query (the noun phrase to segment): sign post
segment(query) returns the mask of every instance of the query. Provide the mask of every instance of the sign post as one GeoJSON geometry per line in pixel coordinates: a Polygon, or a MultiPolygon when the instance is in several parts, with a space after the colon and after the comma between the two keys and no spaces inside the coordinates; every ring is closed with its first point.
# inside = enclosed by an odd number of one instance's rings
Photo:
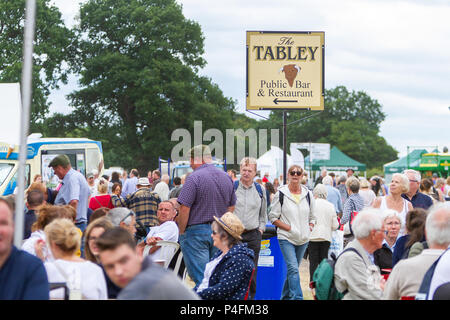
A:
{"type": "Polygon", "coordinates": [[[324,32],[289,32],[267,31],[247,31],[247,40],[246,44],[247,58],[246,109],[251,110],[283,110],[283,150],[284,154],[283,169],[283,179],[286,183],[287,145],[287,110],[324,110],[324,52],[325,48],[324,39],[324,32]]]}
{"type": "Polygon", "coordinates": [[[25,176],[25,166],[27,154],[27,138],[29,127],[29,122],[31,106],[32,90],[32,67],[33,63],[32,59],[33,51],[33,42],[35,31],[35,20],[36,4],[35,0],[27,0],[26,5],[23,48],[24,50],[23,56],[22,79],[22,102],[21,123],[19,154],[19,163],[17,183],[18,187],[18,191],[16,196],[14,245],[20,249],[23,237],[24,215],[24,206],[25,176]]]}

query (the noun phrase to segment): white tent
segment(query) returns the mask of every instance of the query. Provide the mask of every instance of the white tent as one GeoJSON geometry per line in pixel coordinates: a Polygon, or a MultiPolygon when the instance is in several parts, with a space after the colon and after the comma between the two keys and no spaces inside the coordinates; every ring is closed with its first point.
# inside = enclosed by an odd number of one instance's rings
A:
{"type": "Polygon", "coordinates": [[[2,116],[0,119],[0,141],[8,143],[12,146],[19,145],[20,139],[20,135],[21,127],[20,123],[22,107],[21,102],[20,87],[19,83],[0,83],[0,108],[2,116]]]}
{"type": "MultiPolygon", "coordinates": [[[[269,180],[272,181],[276,178],[279,178],[283,173],[283,150],[275,146],[271,146],[271,149],[262,155],[257,161],[257,170],[260,171],[261,177],[267,172],[269,173],[269,180]]],[[[294,164],[297,164],[304,168],[304,159],[302,154],[299,150],[295,148],[291,148],[291,156],[287,153],[287,167],[288,167],[294,164]]],[[[280,181],[281,185],[284,182],[280,181]]]]}

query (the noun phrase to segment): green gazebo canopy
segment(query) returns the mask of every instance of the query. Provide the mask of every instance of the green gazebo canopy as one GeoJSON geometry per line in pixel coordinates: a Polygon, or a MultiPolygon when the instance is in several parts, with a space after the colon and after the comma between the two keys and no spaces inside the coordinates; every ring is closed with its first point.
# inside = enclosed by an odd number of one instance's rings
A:
{"type": "MultiPolygon", "coordinates": [[[[320,160],[312,161],[312,165],[311,170],[316,171],[321,170],[321,168],[325,168],[330,171],[344,171],[350,168],[356,171],[366,171],[366,165],[359,162],[351,158],[338,149],[335,145],[330,151],[330,160],[320,160]]],[[[305,167],[309,167],[309,156],[305,158],[305,167]]]]}
{"type": "Polygon", "coordinates": [[[428,152],[424,149],[415,149],[407,155],[395,161],[388,163],[384,165],[384,169],[385,175],[387,174],[400,173],[404,170],[408,169],[408,165],[409,163],[409,168],[414,167],[418,167],[420,162],[421,156],[422,154],[428,152]]]}

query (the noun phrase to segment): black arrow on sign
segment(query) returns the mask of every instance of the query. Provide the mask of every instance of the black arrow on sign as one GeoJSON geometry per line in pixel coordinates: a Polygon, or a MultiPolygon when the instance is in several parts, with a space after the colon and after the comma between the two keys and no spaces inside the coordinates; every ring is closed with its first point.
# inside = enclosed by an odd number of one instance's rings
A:
{"type": "Polygon", "coordinates": [[[273,102],[276,104],[278,104],[278,102],[282,103],[283,102],[291,103],[298,102],[298,100],[278,100],[278,98],[275,98],[273,102]]]}

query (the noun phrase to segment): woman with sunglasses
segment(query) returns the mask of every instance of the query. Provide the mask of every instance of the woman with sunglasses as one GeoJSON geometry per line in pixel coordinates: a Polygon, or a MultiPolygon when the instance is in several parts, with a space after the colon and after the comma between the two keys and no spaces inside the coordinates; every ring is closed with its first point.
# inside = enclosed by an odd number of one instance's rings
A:
{"type": "Polygon", "coordinates": [[[214,216],[215,221],[211,224],[212,232],[212,237],[214,245],[218,250],[210,262],[206,264],[203,280],[194,289],[201,298],[205,300],[246,300],[249,294],[250,282],[255,268],[254,261],[254,252],[246,246],[248,244],[243,244],[241,235],[244,230],[244,226],[238,217],[233,212],[227,212],[219,218],[214,216]]]}
{"type": "Polygon", "coordinates": [[[289,183],[280,187],[274,197],[272,207],[269,215],[269,219],[273,225],[277,227],[277,235],[281,251],[287,266],[287,276],[285,280],[281,296],[281,300],[303,300],[303,295],[300,283],[299,265],[307,248],[310,233],[315,223],[315,218],[313,214],[314,206],[314,198],[306,186],[300,183],[303,175],[303,169],[297,165],[293,165],[288,169],[289,183]]]}

